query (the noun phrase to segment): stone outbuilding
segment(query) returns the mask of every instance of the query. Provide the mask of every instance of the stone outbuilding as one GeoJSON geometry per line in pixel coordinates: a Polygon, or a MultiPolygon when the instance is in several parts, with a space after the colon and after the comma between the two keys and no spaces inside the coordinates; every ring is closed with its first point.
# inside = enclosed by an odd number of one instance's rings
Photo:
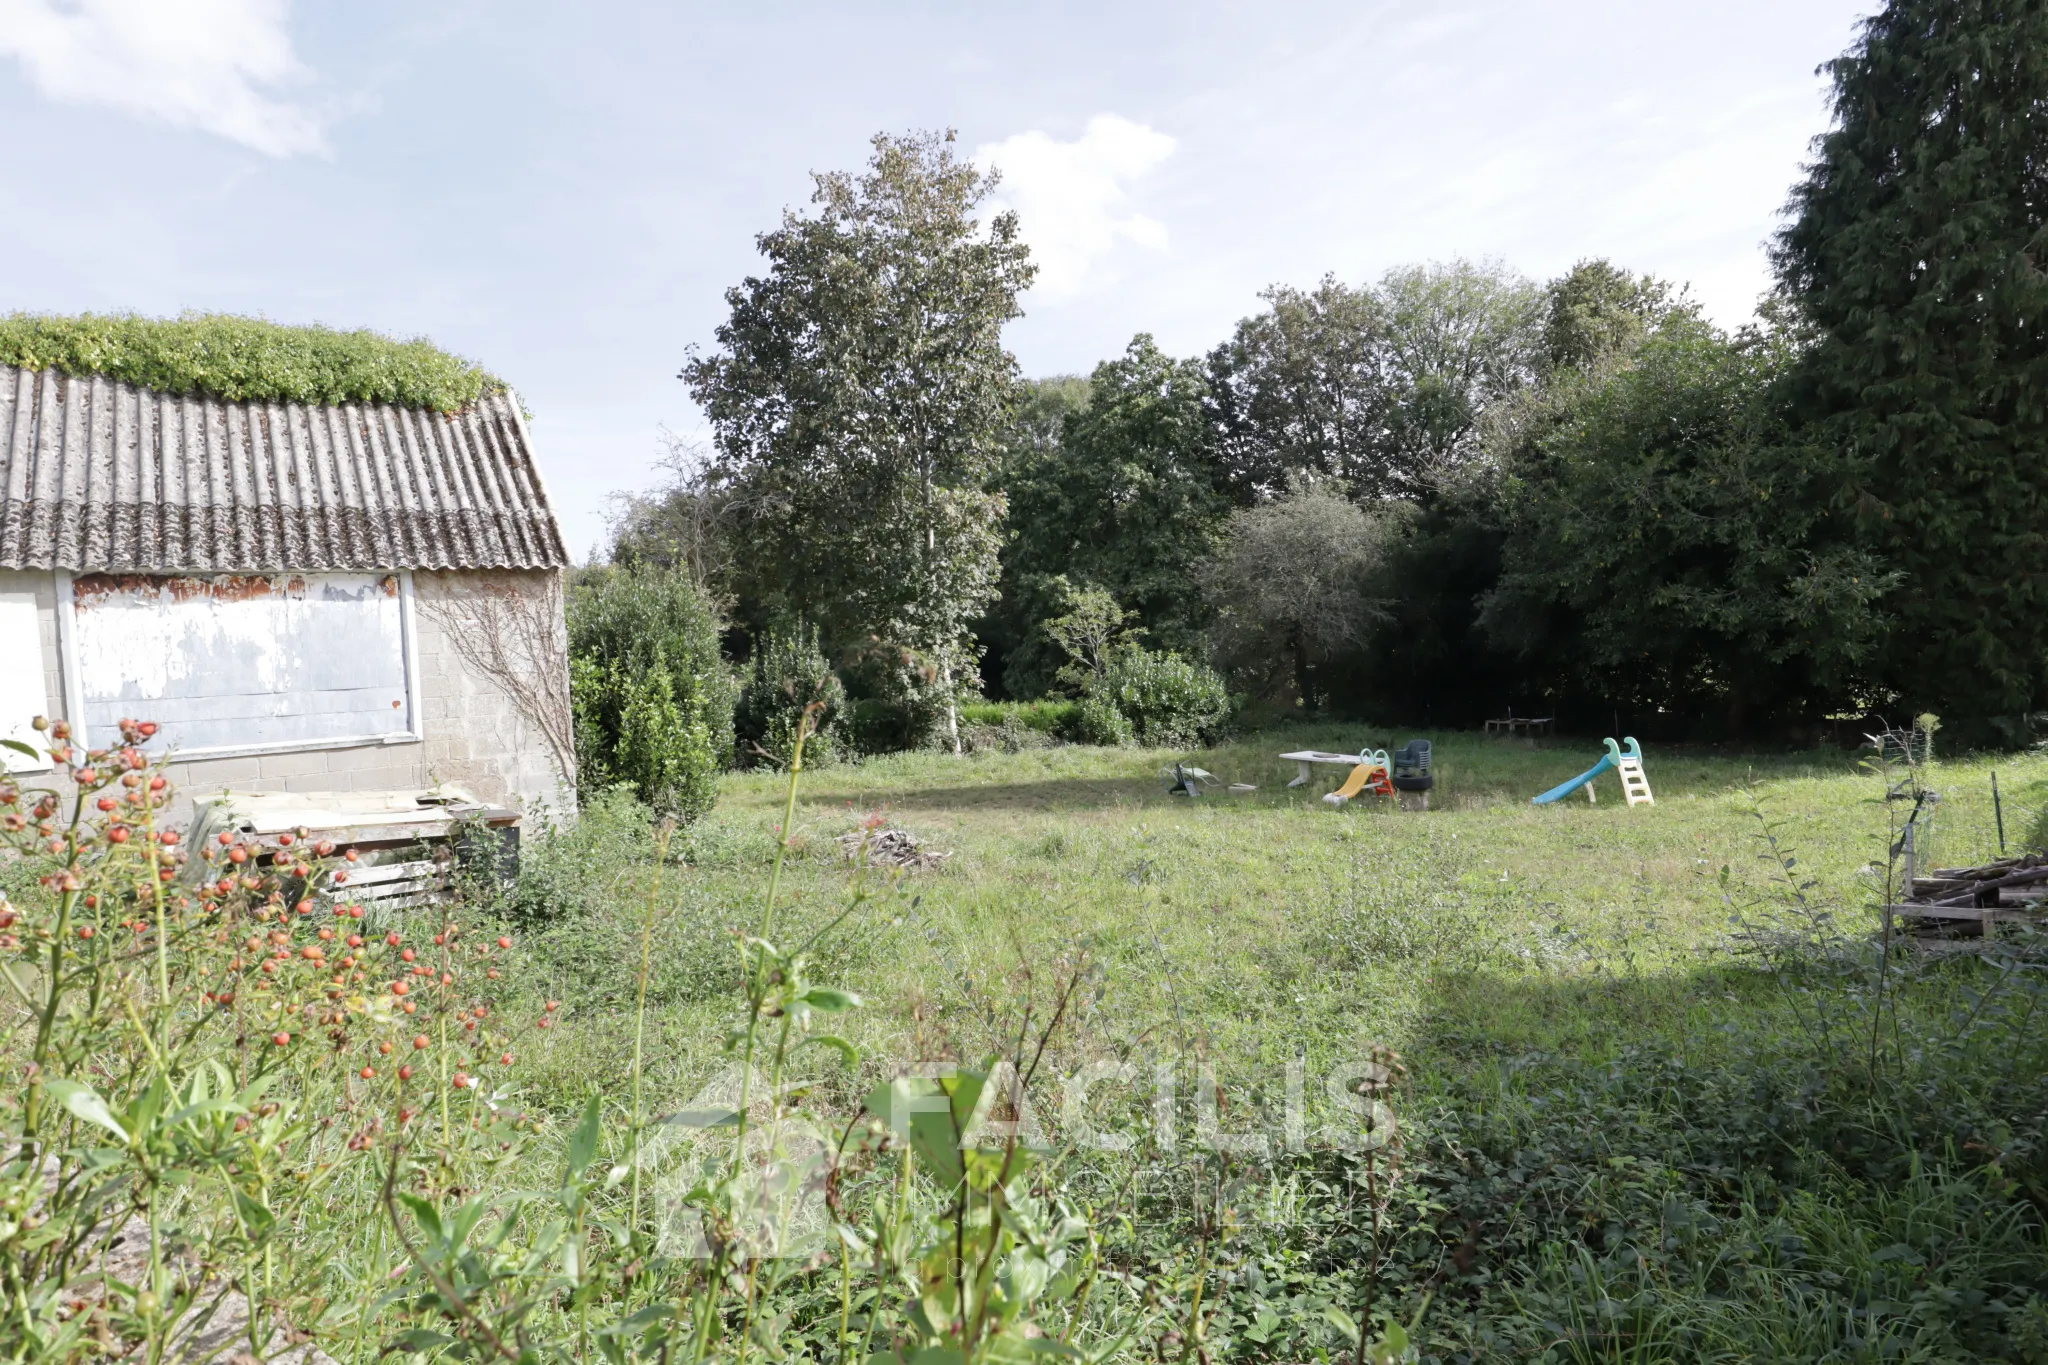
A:
{"type": "Polygon", "coordinates": [[[569,561],[516,394],[500,389],[453,415],[383,404],[305,405],[166,394],[103,378],[0,366],[0,736],[27,737],[34,714],[68,718],[89,748],[109,742],[119,717],[155,720],[186,794],[387,792],[448,784],[546,822],[573,812],[574,767],[562,579],[569,561]]]}

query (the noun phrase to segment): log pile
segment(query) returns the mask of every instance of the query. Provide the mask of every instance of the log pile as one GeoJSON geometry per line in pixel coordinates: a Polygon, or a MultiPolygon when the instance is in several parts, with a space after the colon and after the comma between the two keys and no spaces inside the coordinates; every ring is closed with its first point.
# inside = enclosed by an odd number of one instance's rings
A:
{"type": "Polygon", "coordinates": [[[1981,936],[1986,925],[2004,921],[2040,921],[2048,910],[2048,854],[2032,853],[1972,867],[1935,869],[1913,878],[1905,902],[1891,907],[1915,932],[1957,932],[1967,936],[1981,936]]]}

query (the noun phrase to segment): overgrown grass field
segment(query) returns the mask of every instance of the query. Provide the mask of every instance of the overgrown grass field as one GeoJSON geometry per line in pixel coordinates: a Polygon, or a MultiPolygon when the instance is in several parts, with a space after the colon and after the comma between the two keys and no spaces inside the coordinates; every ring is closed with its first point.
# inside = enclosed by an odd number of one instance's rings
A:
{"type": "MultiPolygon", "coordinates": [[[[1348,1049],[1360,1035],[1404,1049],[1418,1062],[1470,1039],[1597,1052],[1633,1041],[1610,1014],[1621,1001],[1683,1030],[1683,1011],[1726,1003],[1732,904],[1766,892],[1774,869],[1758,860],[1758,808],[1782,820],[1808,874],[1851,915],[1871,914],[1886,857],[1881,788],[1851,752],[1752,755],[1651,753],[1655,807],[1626,808],[1611,775],[1598,783],[1606,799],[1533,807],[1529,796],[1593,764],[1599,748],[1585,741],[1437,738],[1438,789],[1426,814],[1367,799],[1337,810],[1320,802],[1343,771],[1324,767],[1308,787],[1286,789],[1296,770],[1278,752],[1397,739],[1361,731],[1305,730],[1258,737],[1193,757],[1222,778],[1258,784],[1253,794],[1169,798],[1157,770],[1180,755],[1067,747],[966,756],[904,755],[807,771],[801,782],[789,902],[798,920],[821,924],[840,915],[853,870],[838,837],[878,818],[951,855],[940,870],[869,878],[884,895],[837,930],[841,963],[876,1002],[865,1023],[881,1044],[917,1001],[944,1006],[974,977],[1085,945],[1105,971],[1104,1027],[1155,1028],[1169,1013],[1211,1038],[1221,1059],[1253,1065],[1299,1047],[1348,1049]]],[[[690,866],[667,877],[683,906],[667,927],[671,954],[656,967],[681,1042],[698,1003],[713,1045],[735,970],[721,931],[745,926],[772,854],[786,779],[763,772],[727,777],[719,811],[678,842],[690,866]]],[[[1938,857],[1968,861],[1998,849],[1988,772],[2001,767],[2009,842],[2017,846],[2048,797],[2048,763],[2032,758],[1942,765],[1938,857]]],[[[633,856],[649,843],[630,814],[599,808],[575,847],[578,889],[630,907],[654,873],[633,856]]],[[[553,967],[549,989],[569,998],[617,990],[624,978],[577,956],[553,967]]],[[[570,1048],[580,1028],[568,1020],[552,1045],[570,1048]]],[[[560,873],[543,853],[548,888],[560,873]]]]}
{"type": "MultiPolygon", "coordinates": [[[[869,1000],[842,1030],[863,1048],[861,1084],[821,1067],[819,1085],[847,1097],[906,1064],[992,1052],[1058,963],[1086,956],[1093,985],[1053,1046],[1052,1074],[1127,1059],[1140,1079],[1102,1084],[1075,1110],[1055,1085],[1031,1098],[1049,1128],[1144,1128],[1158,1111],[1157,1069],[1176,1070],[1177,1146],[1139,1161],[1163,1189],[1189,1170],[1211,1093],[1218,1132],[1267,1143],[1224,1162],[1239,1205],[1220,1234],[1208,1354],[1291,1360],[1344,1346],[1322,1309],[1355,1301],[1362,1262],[1372,1263],[1382,1305],[1427,1310],[1428,1358],[1753,1359],[2048,1359],[2040,1205],[2040,1043],[2025,945],[1959,961],[1873,955],[1889,860],[1885,786],[1852,750],[1768,754],[1651,750],[1655,807],[1626,808],[1610,775],[1599,796],[1537,809],[1528,798],[1595,762],[1593,742],[1435,736],[1438,786],[1428,813],[1319,801],[1341,770],[1292,791],[1282,750],[1397,745],[1406,734],[1307,728],[1255,735],[1194,759],[1252,794],[1169,798],[1157,770],[1179,754],[1059,747],[967,756],[907,755],[806,772],[800,788],[782,934],[820,931],[825,976],[869,1000]],[[1316,1150],[1341,1101],[1325,1080],[1378,1044],[1404,1056],[1409,1080],[1396,1093],[1407,1176],[1383,1250],[1361,1253],[1355,1202],[1325,1197],[1349,1178],[1316,1150]],[[948,856],[935,870],[856,872],[841,837],[870,826],[901,827],[948,856]]],[[[656,895],[647,1082],[654,1107],[680,1108],[731,1064],[721,1045],[740,973],[730,931],[752,923],[782,816],[785,778],[764,772],[726,778],[717,814],[678,837],[670,865],[657,869],[636,811],[619,802],[592,809],[579,832],[534,853],[513,912],[535,924],[533,989],[568,1002],[523,1075],[533,1101],[565,1114],[591,1092],[616,1098],[631,1069],[629,1013],[641,944],[635,906],[656,895]]],[[[1972,863],[1999,850],[1989,775],[1998,770],[2008,845],[2038,840],[2048,760],[2031,756],[1937,763],[1924,778],[1942,794],[1929,862],[1972,863]]],[[[1174,1216],[1146,1220],[1143,1180],[1118,1197],[1137,1210],[1131,1263],[1174,1216]]]]}
{"type": "MultiPolygon", "coordinates": [[[[1650,752],[1654,807],[1528,800],[1595,761],[1593,743],[1438,736],[1433,810],[1320,801],[1341,770],[1294,790],[1282,750],[1389,747],[1407,736],[1308,728],[1256,734],[1193,759],[1252,793],[1170,797],[1158,770],[1178,754],[1056,746],[1012,728],[973,736],[991,750],[724,777],[713,814],[674,830],[621,789],[591,804],[572,831],[530,842],[516,883],[468,885],[455,905],[402,913],[298,895],[353,851],[215,837],[196,849],[150,823],[173,795],[138,748],[91,758],[60,836],[58,796],[1,787],[5,1049],[30,1085],[0,1105],[39,1145],[0,1158],[4,1355],[25,1362],[153,1352],[217,1310],[260,1357],[268,1323],[286,1323],[341,1361],[667,1362],[717,1359],[989,1365],[1050,1354],[1086,1362],[2048,1361],[2048,1067],[2040,945],[2029,933],[1934,955],[1885,931],[1903,812],[1934,810],[1922,863],[1972,863],[1999,850],[1989,759],[1869,767],[1858,753],[1650,752]]],[[[2048,757],[1999,758],[2007,845],[2040,847],[2048,757]]]]}

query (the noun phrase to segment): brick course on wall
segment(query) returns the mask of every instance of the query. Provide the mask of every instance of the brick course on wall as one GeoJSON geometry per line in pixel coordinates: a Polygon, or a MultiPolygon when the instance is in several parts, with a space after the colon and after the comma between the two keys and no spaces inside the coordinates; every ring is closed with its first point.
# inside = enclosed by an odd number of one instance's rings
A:
{"type": "MultiPolygon", "coordinates": [[[[511,690],[472,661],[477,650],[461,648],[448,632],[477,626],[465,618],[460,605],[485,593],[545,624],[546,648],[566,650],[558,570],[417,572],[413,575],[420,715],[415,722],[424,739],[190,761],[171,765],[173,779],[188,798],[229,789],[248,792],[355,792],[420,788],[446,783],[464,787],[486,801],[513,806],[533,819],[552,821],[574,817],[573,774],[564,773],[546,734],[511,690]]],[[[50,573],[0,570],[0,592],[33,592],[39,614],[48,715],[63,716],[65,691],[56,621],[56,580],[50,573]]]]}

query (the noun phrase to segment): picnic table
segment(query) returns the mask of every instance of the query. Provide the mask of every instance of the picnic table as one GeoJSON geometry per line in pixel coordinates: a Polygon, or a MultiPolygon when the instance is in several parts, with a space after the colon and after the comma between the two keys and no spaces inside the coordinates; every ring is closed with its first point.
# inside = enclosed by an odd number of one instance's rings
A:
{"type": "Polygon", "coordinates": [[[1485,720],[1483,728],[1485,733],[1503,733],[1511,736],[1518,732],[1533,736],[1539,734],[1551,734],[1555,717],[1532,718],[1528,717],[1515,717],[1511,710],[1506,718],[1485,720]]]}
{"type": "Polygon", "coordinates": [[[1338,765],[1349,769],[1367,761],[1371,756],[1384,764],[1384,756],[1334,753],[1322,751],[1306,750],[1280,754],[1280,759],[1296,761],[1298,768],[1298,776],[1287,784],[1290,789],[1307,784],[1312,778],[1312,764],[1338,765]]]}

